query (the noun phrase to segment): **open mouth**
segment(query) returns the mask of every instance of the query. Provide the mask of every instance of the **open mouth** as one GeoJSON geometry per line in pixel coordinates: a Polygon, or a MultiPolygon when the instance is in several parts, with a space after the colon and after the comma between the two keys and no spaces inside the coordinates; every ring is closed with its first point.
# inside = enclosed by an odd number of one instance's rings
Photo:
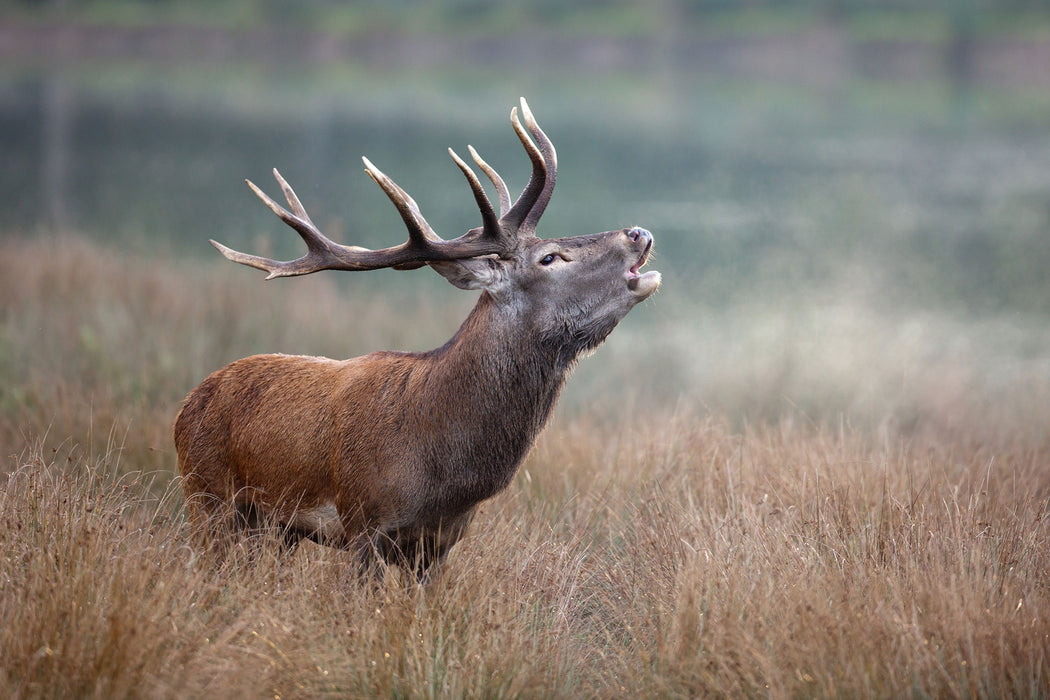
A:
{"type": "Polygon", "coordinates": [[[653,244],[653,240],[650,236],[645,247],[639,258],[629,270],[626,276],[628,289],[634,292],[640,293],[647,296],[653,292],[659,285],[662,277],[658,271],[651,271],[644,273],[640,272],[641,268],[647,263],[653,244]]]}
{"type": "Polygon", "coordinates": [[[653,242],[652,237],[649,237],[647,241],[646,246],[638,260],[629,270],[629,279],[636,278],[639,276],[640,268],[644,266],[648,260],[649,255],[652,248],[653,242]]]}

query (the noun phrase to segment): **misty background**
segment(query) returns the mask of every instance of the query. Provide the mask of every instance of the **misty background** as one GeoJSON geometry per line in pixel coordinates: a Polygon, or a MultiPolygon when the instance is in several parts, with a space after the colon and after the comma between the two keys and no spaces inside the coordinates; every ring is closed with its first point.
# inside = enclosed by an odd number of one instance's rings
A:
{"type": "MultiPolygon", "coordinates": [[[[538,233],[553,238],[641,224],[657,237],[652,268],[665,275],[661,293],[635,310],[569,384],[564,410],[610,414],[654,405],[700,407],[743,422],[792,416],[893,425],[898,428],[972,426],[1047,434],[1050,398],[1050,7],[1044,1],[877,3],[858,0],[735,3],[643,0],[604,2],[314,2],[165,0],[0,3],[0,237],[31,237],[70,233],[183,268],[223,264],[246,285],[263,285],[262,276],[221,261],[206,240],[214,237],[237,249],[289,258],[299,256],[302,243],[245,188],[245,177],[276,195],[270,168],[280,168],[326,235],[345,243],[384,248],[406,238],[395,208],[362,171],[365,154],[412,195],[439,234],[455,237],[480,222],[470,191],[445,149],[475,146],[517,193],[528,178],[530,164],[508,123],[509,110],[523,94],[559,151],[559,183],[538,233]]],[[[369,273],[364,284],[343,273],[347,306],[367,305],[395,287],[417,288],[433,302],[468,309],[473,299],[425,271],[369,273]]],[[[422,332],[384,349],[424,350],[448,339],[455,325],[422,332]]],[[[309,348],[261,348],[257,351],[318,352],[309,348]]]]}

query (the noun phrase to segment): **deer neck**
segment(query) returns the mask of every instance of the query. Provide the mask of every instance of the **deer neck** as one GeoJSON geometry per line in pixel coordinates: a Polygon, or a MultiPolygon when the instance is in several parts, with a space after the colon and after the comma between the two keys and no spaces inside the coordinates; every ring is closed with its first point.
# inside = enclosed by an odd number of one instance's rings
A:
{"type": "Polygon", "coordinates": [[[418,398],[429,405],[428,411],[440,424],[435,426],[443,435],[449,459],[435,468],[440,470],[442,481],[459,484],[458,493],[469,497],[464,501],[474,501],[491,496],[506,486],[547,421],[571,367],[562,357],[556,344],[530,332],[527,318],[517,318],[513,310],[501,306],[484,292],[476,306],[453,338],[442,347],[422,355],[431,396],[418,398]]]}
{"type": "Polygon", "coordinates": [[[535,432],[541,428],[554,404],[572,365],[556,342],[532,331],[526,314],[500,305],[487,293],[483,293],[471,313],[451,340],[432,354],[448,377],[461,390],[456,392],[460,401],[477,409],[486,409],[515,423],[514,429],[520,432],[526,426],[521,421],[527,417],[533,419],[526,424],[538,421],[535,432]]]}

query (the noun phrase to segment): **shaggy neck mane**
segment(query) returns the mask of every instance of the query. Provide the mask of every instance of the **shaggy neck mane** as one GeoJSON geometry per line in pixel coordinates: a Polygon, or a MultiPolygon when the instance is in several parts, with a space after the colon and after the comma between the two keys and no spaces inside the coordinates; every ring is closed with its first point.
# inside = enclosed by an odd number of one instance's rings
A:
{"type": "Polygon", "coordinates": [[[487,293],[483,293],[475,307],[451,340],[442,347],[419,355],[426,377],[423,394],[408,399],[429,416],[428,424],[434,425],[444,446],[432,467],[435,477],[461,485],[463,505],[493,495],[508,484],[550,415],[571,367],[551,341],[529,331],[527,321],[499,304],[487,293]]]}

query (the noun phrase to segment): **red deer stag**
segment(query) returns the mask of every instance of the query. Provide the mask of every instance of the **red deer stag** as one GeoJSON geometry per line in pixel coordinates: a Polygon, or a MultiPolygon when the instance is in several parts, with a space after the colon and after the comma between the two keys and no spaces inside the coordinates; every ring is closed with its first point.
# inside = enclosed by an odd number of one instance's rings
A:
{"type": "Polygon", "coordinates": [[[420,577],[461,537],[478,503],[505,489],[546,422],[567,376],[580,356],[600,344],[631,308],[654,293],[662,280],[658,271],[640,272],[650,253],[654,236],[639,227],[544,241],[534,233],[556,183],[556,151],[522,99],[523,128],[515,107],[510,122],[532,161],[532,175],[513,205],[503,179],[470,147],[471,155],[499,193],[499,217],[472,169],[450,149],[450,154],[467,179],[481,213],[482,225],[448,241],[435,234],[410,196],[365,158],[366,171],[394,203],[409,231],[405,244],[379,250],[336,244],[318,231],[290,186],[274,171],[291,210],[286,210],[248,181],[255,194],[304,240],[309,251],[298,260],[281,262],[239,252],[210,241],[227,259],[270,272],[267,279],[333,270],[411,269],[428,265],[460,289],[482,291],[475,307],[450,342],[430,352],[378,352],[346,360],[274,354],[242,358],[211,374],[188,395],[175,421],[174,436],[191,523],[203,531],[230,525],[243,526],[263,515],[282,524],[293,542],[302,537],[356,551],[365,565],[380,559],[410,565],[420,577]]]}

